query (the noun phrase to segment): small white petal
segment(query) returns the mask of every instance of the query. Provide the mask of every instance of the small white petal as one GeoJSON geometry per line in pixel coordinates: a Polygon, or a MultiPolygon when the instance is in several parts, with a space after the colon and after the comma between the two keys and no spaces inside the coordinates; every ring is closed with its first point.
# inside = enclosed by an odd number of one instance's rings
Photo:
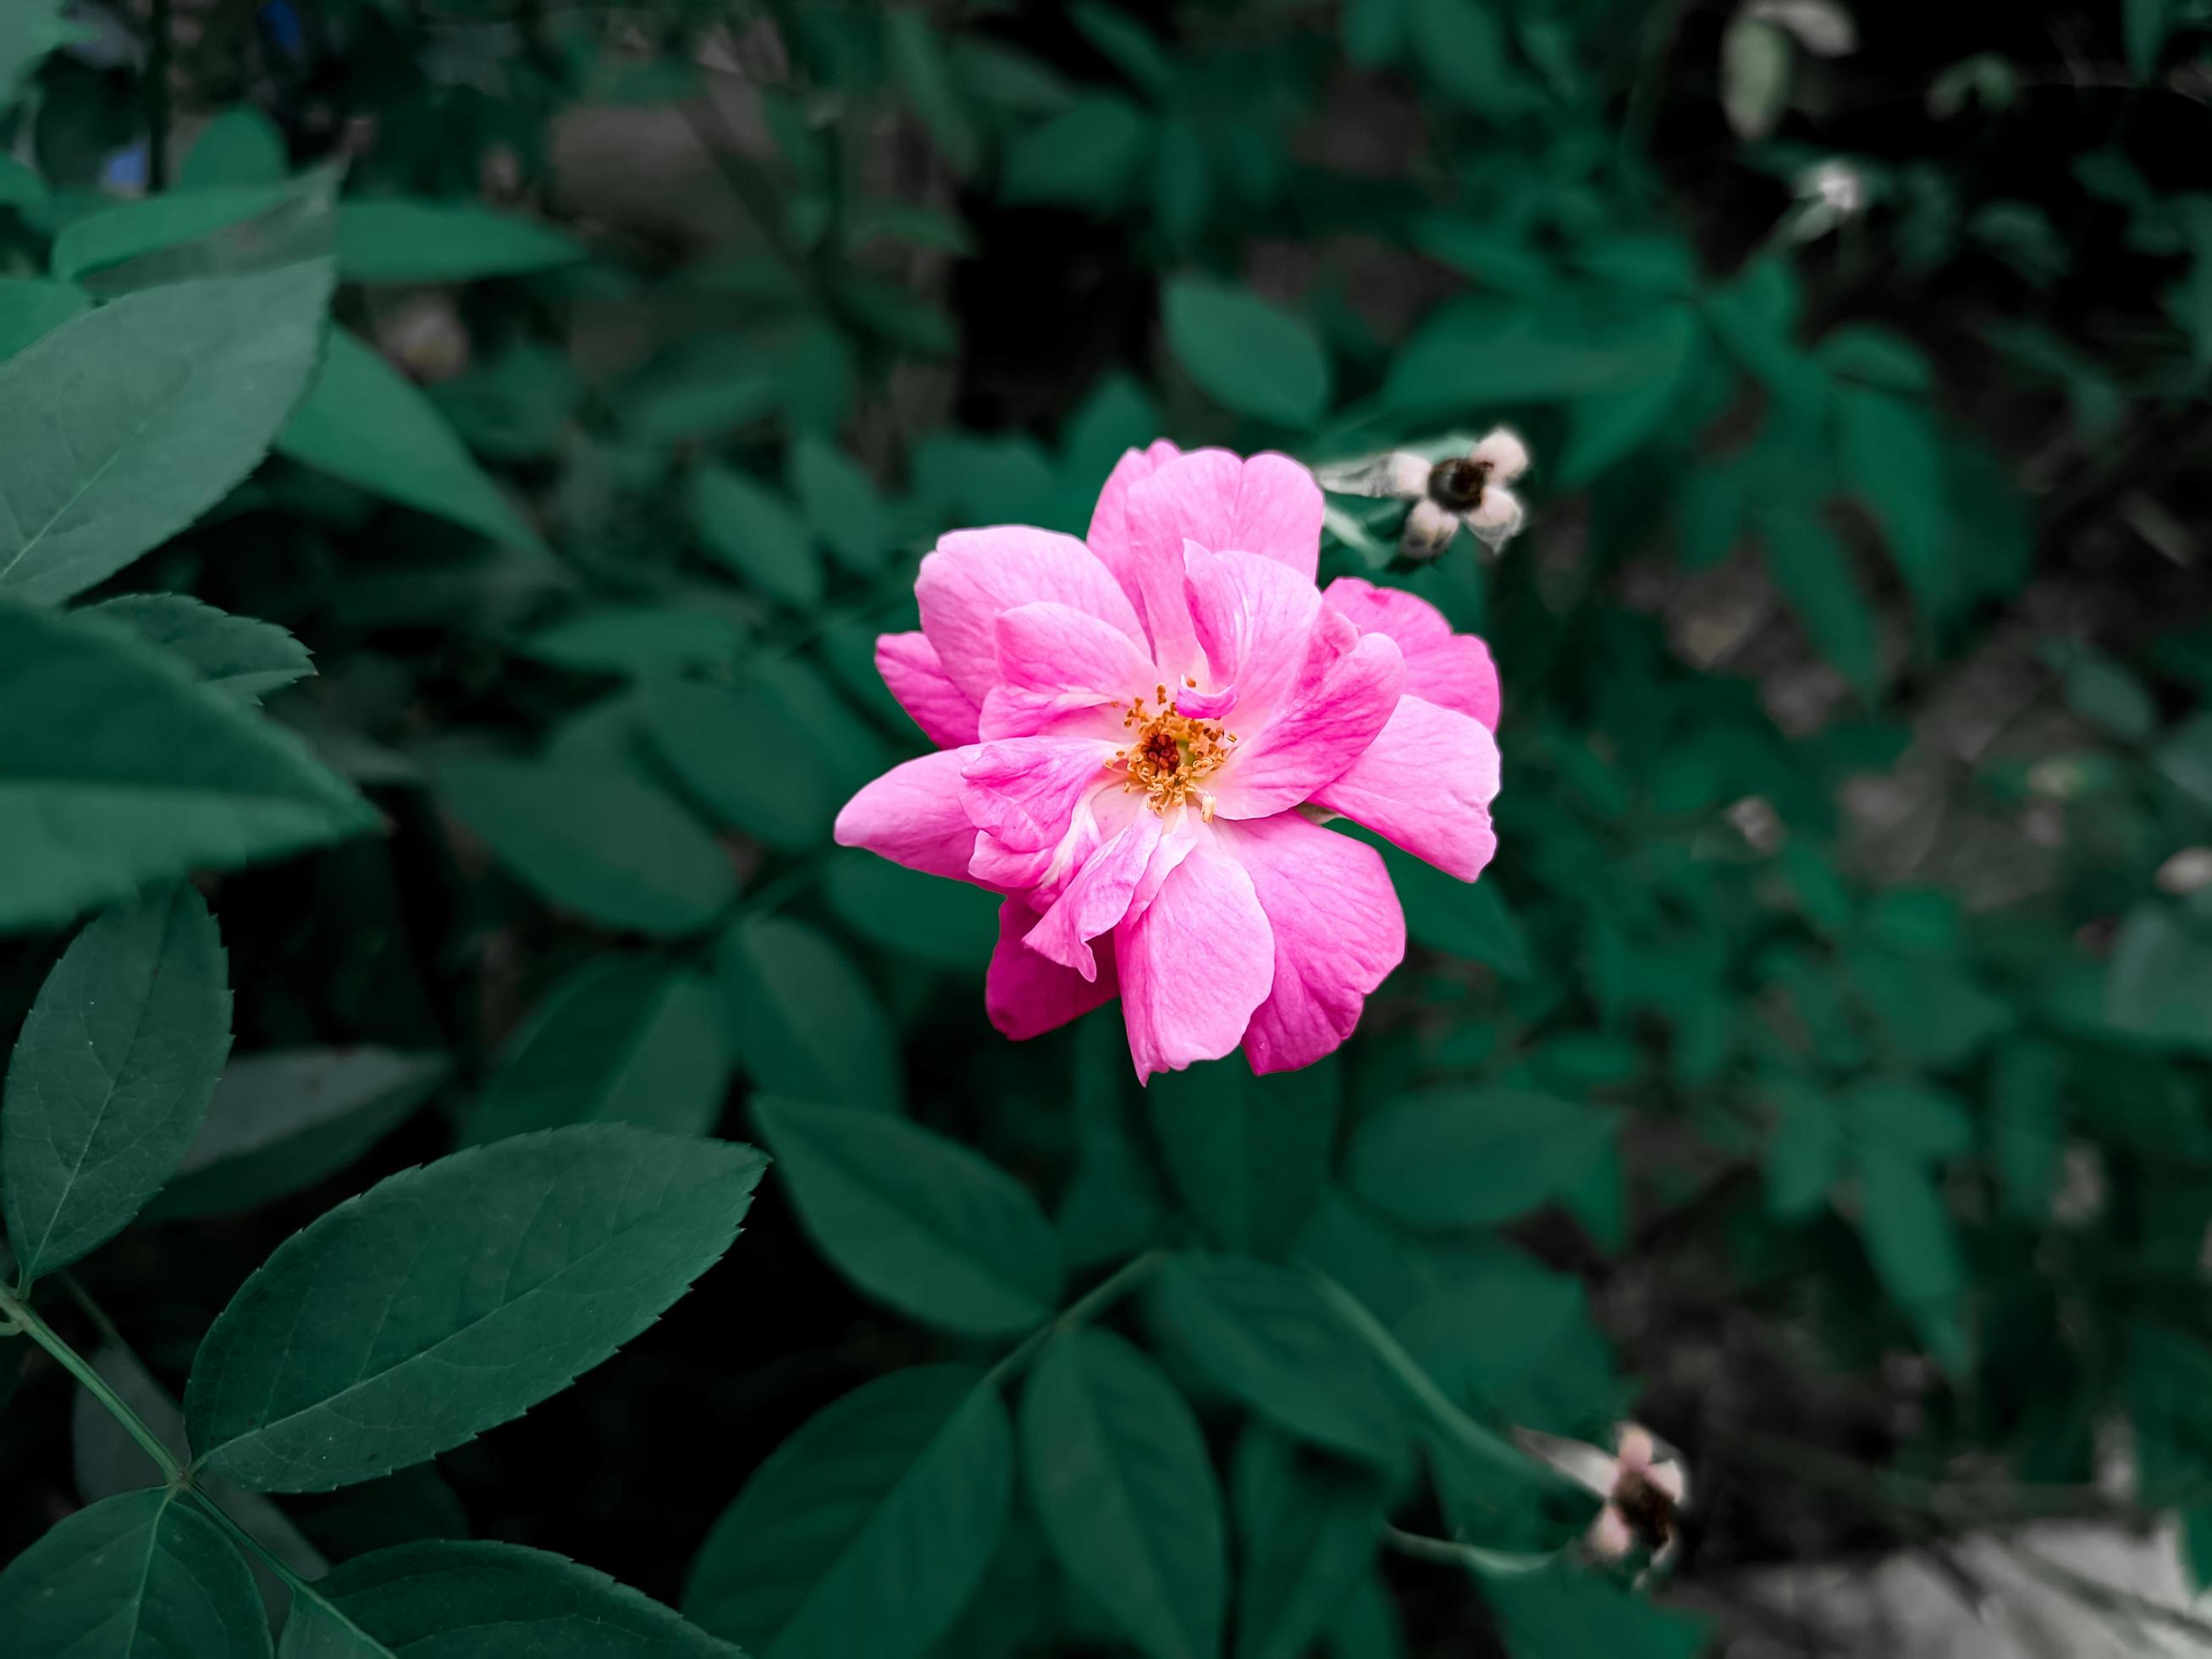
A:
{"type": "Polygon", "coordinates": [[[1322,465],[1316,470],[1316,477],[1324,490],[1334,494],[1413,500],[1425,495],[1431,465],[1417,455],[1399,452],[1322,465]]]}
{"type": "Polygon", "coordinates": [[[1521,530],[1525,515],[1522,504],[1511,490],[1495,485],[1486,488],[1480,501],[1464,516],[1470,529],[1488,545],[1497,549],[1521,530]]]}
{"type": "Polygon", "coordinates": [[[1528,1453],[1573,1482],[1599,1497],[1609,1497],[1619,1477],[1618,1461],[1597,1447],[1589,1443],[1516,1426],[1513,1437],[1528,1453]]]}
{"type": "Polygon", "coordinates": [[[1491,477],[1499,483],[1510,483],[1522,475],[1528,467],[1530,457],[1524,441],[1510,428],[1495,428],[1480,440],[1470,453],[1469,459],[1489,465],[1491,477]]]}
{"type": "Polygon", "coordinates": [[[1656,1443],[1649,1431],[1634,1423],[1621,1423],[1617,1429],[1617,1452],[1619,1462],[1624,1469],[1644,1470],[1652,1463],[1656,1443]]]}
{"type": "Polygon", "coordinates": [[[1633,1533],[1627,1521],[1619,1510],[1607,1504],[1593,1521],[1588,1533],[1589,1548],[1600,1559],[1610,1562],[1620,1560],[1631,1553],[1635,1542],[1633,1533]]]}
{"type": "Polygon", "coordinates": [[[1805,50],[1819,57],[1834,57],[1850,54],[1856,48],[1856,29],[1851,15],[1831,0],[1757,0],[1746,9],[1748,16],[1778,26],[1790,33],[1805,50]]]}
{"type": "Polygon", "coordinates": [[[1687,1482],[1684,1467],[1680,1462],[1663,1458],[1651,1463],[1644,1473],[1651,1485],[1663,1493],[1680,1508],[1687,1505],[1687,1482]]]}
{"type": "Polygon", "coordinates": [[[1401,538],[1401,550],[1408,557],[1426,559],[1439,555],[1449,546],[1458,529],[1460,520],[1448,509],[1428,499],[1418,501],[1408,514],[1401,538]]]}

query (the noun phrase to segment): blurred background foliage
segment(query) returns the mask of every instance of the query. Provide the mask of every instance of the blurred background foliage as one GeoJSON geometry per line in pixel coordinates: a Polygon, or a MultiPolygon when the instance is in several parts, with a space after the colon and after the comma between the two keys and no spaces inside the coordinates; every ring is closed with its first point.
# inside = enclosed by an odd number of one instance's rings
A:
{"type": "MultiPolygon", "coordinates": [[[[776,1158],[738,1255],[589,1385],[416,1472],[289,1510],[324,1555],[465,1528],[586,1560],[764,1654],[824,1651],[792,1622],[812,1590],[849,1600],[871,1653],[1691,1654],[1730,1631],[1818,1644],[1760,1609],[1747,1575],[2047,1515],[2176,1516],[2189,1571],[2212,1574],[2212,644],[2203,565],[2212,395],[2212,4],[1850,8],[1826,0],[1433,0],[574,5],[516,0],[11,0],[0,31],[0,355],[166,271],[220,275],[296,234],[334,248],[337,283],[322,365],[268,459],[189,529],[87,597],[166,590],[280,627],[313,656],[248,686],[380,810],[385,833],[206,882],[228,949],[239,1033],[228,1112],[310,1100],[320,1138],[246,1170],[199,1168],[82,1278],[169,1382],[246,1271],[336,1199],[458,1144],[602,1118],[760,1140],[776,1158]],[[1401,447],[1440,455],[1501,420],[1529,441],[1531,527],[1498,556],[1399,557],[1400,503],[1332,496],[1322,568],[1412,589],[1492,643],[1505,685],[1499,858],[1473,888],[1390,853],[1414,946],[1334,1061],[1258,1083],[1237,1059],[1134,1088],[1114,1010],[1018,1047],[983,1019],[991,900],[828,844],[845,796],[923,743],[874,675],[874,636],[912,625],[915,562],[943,529],[1017,520],[1079,532],[1115,457],[1158,436],[1331,461],[1401,447]],[[1630,1412],[1683,1451],[1696,1498],[1662,1606],[1542,1555],[1588,1518],[1469,1451],[1511,1424],[1602,1442],[1630,1412]],[[965,1374],[1133,1261],[1149,1278],[1030,1372],[1014,1446],[967,1434],[965,1374]],[[1139,1469],[1133,1519],[1054,1504],[1048,1474],[1116,1452],[1139,1469]]],[[[0,1555],[103,1489],[99,1419],[66,1437],[67,1379],[0,1350],[0,1555]]],[[[21,1018],[76,906],[18,893],[0,957],[0,1018],[21,1018]]]]}

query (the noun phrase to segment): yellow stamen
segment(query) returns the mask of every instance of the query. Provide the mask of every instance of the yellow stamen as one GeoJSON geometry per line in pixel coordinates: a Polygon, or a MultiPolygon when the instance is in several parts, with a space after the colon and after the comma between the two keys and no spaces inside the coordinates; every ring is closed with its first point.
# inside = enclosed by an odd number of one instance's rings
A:
{"type": "Polygon", "coordinates": [[[1169,808],[1196,795],[1204,821],[1212,822],[1215,799],[1195,786],[1227,760],[1234,739],[1219,726],[1181,715],[1162,685],[1155,689],[1164,710],[1154,715],[1143,698],[1133,698],[1123,718],[1123,725],[1134,730],[1136,738],[1128,748],[1116,750],[1112,765],[1127,770],[1124,790],[1145,793],[1154,811],[1164,816],[1169,808]]]}

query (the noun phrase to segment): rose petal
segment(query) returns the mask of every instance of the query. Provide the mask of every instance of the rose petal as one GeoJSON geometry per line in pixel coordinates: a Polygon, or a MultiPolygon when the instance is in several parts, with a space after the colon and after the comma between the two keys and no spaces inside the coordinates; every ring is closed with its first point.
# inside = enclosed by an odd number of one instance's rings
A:
{"type": "Polygon", "coordinates": [[[1375,849],[1291,813],[1217,828],[1221,844],[1249,872],[1274,938],[1274,968],[1270,995],[1252,1017],[1242,1045],[1255,1073],[1299,1068],[1322,1059],[1352,1035],[1370,994],[1403,959],[1406,940],[1403,913],[1382,860],[1375,849]]]}
{"type": "Polygon", "coordinates": [[[1110,572],[1076,538],[1023,526],[948,533],[922,562],[916,589],[923,630],[936,650],[945,674],[979,708],[999,677],[994,624],[1000,614],[1021,605],[1045,600],[1066,605],[1109,623],[1137,642],[1145,637],[1135,611],[1110,572]]]}
{"type": "Polygon", "coordinates": [[[1157,1073],[1224,1056],[1239,1044],[1255,1011],[1267,997],[1273,970],[1273,938],[1249,876],[1234,857],[1203,843],[1194,846],[1162,884],[1146,908],[1121,927],[1115,936],[1133,1061],[1140,1083],[1157,1073]]]}
{"type": "Polygon", "coordinates": [[[977,838],[975,828],[962,807],[963,769],[970,750],[945,750],[903,763],[863,787],[840,811],[834,825],[834,838],[840,846],[864,848],[912,869],[964,880],[970,879],[969,866],[977,838]]]}
{"type": "Polygon", "coordinates": [[[915,631],[880,635],[875,650],[875,665],[894,697],[931,740],[941,748],[952,748],[977,741],[979,710],[976,704],[948,677],[936,651],[924,634],[915,631]]]}
{"type": "Polygon", "coordinates": [[[1356,820],[1410,853],[1464,880],[1474,881],[1495,853],[1496,841],[1488,809],[1499,787],[1499,757],[1490,730],[1469,716],[1409,695],[1400,699],[1389,723],[1347,769],[1313,793],[1315,804],[1356,820]]]}
{"type": "Polygon", "coordinates": [[[1127,827],[1090,854],[1044,915],[1024,938],[1029,947],[1092,980],[1097,970],[1089,941],[1115,927],[1127,914],[1162,835],[1159,816],[1145,810],[1135,814],[1127,827]]]}
{"type": "Polygon", "coordinates": [[[1362,756],[1386,729],[1399,700],[1406,672],[1396,647],[1385,635],[1365,635],[1329,668],[1320,684],[1296,695],[1257,735],[1243,731],[1230,760],[1217,775],[1215,814],[1230,818],[1269,817],[1316,797],[1317,791],[1360,761],[1362,756]]]}
{"type": "Polygon", "coordinates": [[[1171,441],[1161,439],[1144,449],[1127,449],[1103,484],[1085,538],[1091,551],[1112,572],[1141,615],[1140,590],[1135,580],[1127,515],[1127,497],[1130,488],[1182,453],[1171,441]]]}
{"type": "Polygon", "coordinates": [[[1035,915],[1020,898],[1007,898],[1000,909],[1000,939],[986,976],[986,1008],[993,1026],[1011,1040],[1023,1041],[1056,1028],[1114,999],[1119,988],[1111,935],[1098,945],[1097,979],[1091,980],[1037,953],[1023,943],[1022,936],[1034,923],[1035,915]]]}
{"type": "Polygon", "coordinates": [[[1352,576],[1335,580],[1322,595],[1327,603],[1366,633],[1386,633],[1397,642],[1407,667],[1406,694],[1466,714],[1495,732],[1501,704],[1498,673],[1486,643],[1475,635],[1455,634],[1443,613],[1427,601],[1401,589],[1379,586],[1352,576]]]}
{"type": "Polygon", "coordinates": [[[985,698],[981,723],[982,734],[994,740],[1059,730],[1094,731],[1111,737],[1133,697],[1153,698],[1159,678],[1149,654],[1118,628],[1073,607],[1054,603],[1037,603],[1017,607],[999,616],[995,630],[1000,681],[985,698]]]}
{"type": "MultiPolygon", "coordinates": [[[[1257,731],[1293,687],[1306,660],[1322,599],[1311,582],[1278,562],[1241,551],[1212,552],[1192,541],[1184,546],[1186,596],[1198,643],[1204,653],[1210,684],[1235,689],[1233,708],[1240,725],[1257,731]]],[[[1218,699],[1192,693],[1178,705],[1197,718],[1215,718],[1218,699]]]]}

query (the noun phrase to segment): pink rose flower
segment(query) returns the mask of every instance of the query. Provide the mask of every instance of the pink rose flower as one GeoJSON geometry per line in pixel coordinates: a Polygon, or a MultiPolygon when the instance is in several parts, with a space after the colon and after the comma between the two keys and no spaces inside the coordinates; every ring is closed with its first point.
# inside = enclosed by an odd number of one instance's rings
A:
{"type": "Polygon", "coordinates": [[[1489,806],[1498,787],[1498,678],[1487,648],[1418,598],[1350,578],[1316,587],[1323,497],[1309,471],[1282,455],[1180,451],[1165,441],[1126,453],[1103,487],[1086,541],[1034,528],[1004,526],[947,534],[922,562],[917,587],[922,630],[880,639],[876,660],[888,686],[940,751],[902,764],[860,791],[837,817],[836,842],[1004,894],[986,1001],[994,1024],[1016,1040],[1043,1033],[1120,994],[1139,1079],[1243,1048],[1256,1073],[1292,1069],[1319,1060],[1352,1033],[1367,997],[1403,957],[1404,919],[1379,854],[1318,821],[1344,815],[1465,881],[1475,879],[1495,851],[1489,806]]]}

